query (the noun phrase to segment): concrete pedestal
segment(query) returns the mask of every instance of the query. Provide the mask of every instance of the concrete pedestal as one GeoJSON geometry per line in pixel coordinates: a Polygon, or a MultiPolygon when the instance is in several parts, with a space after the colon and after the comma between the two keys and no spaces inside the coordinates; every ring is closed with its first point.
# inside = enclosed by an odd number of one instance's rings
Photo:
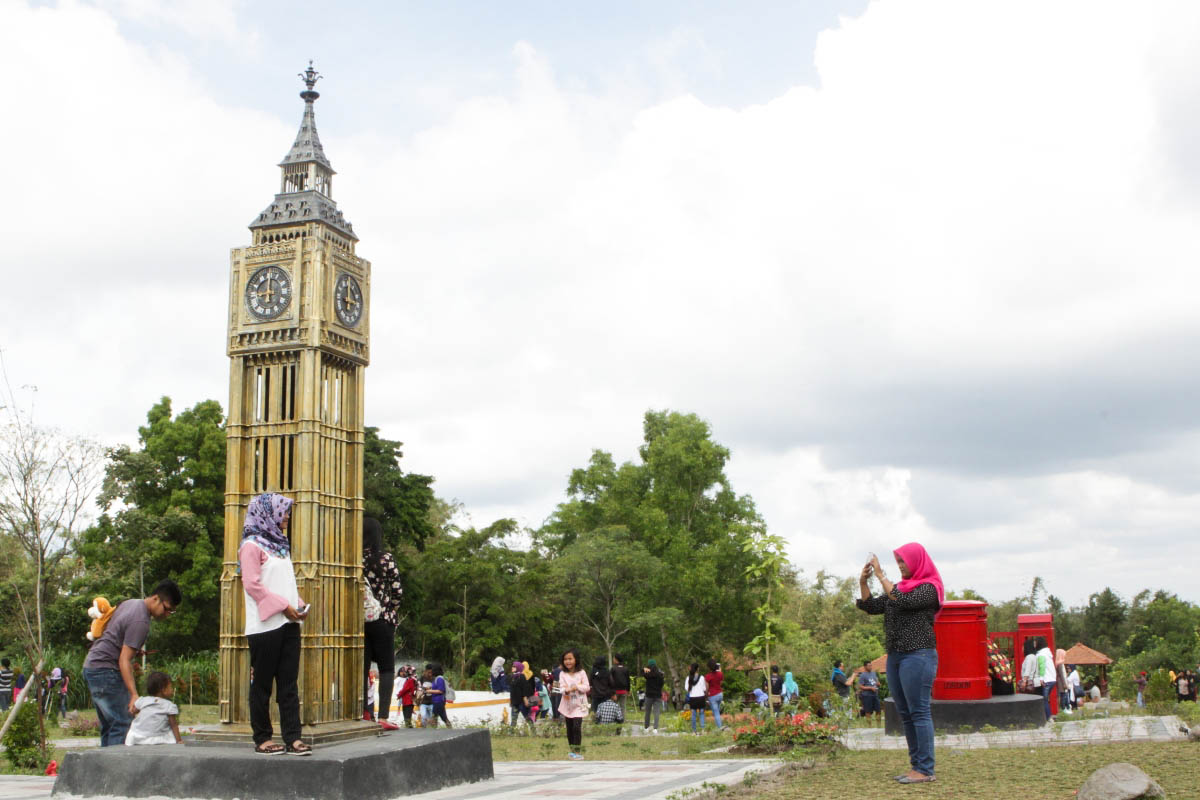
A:
{"type": "MultiPolygon", "coordinates": [[[[989,725],[1001,730],[1039,728],[1045,724],[1044,705],[1041,697],[1027,694],[1018,694],[979,700],[931,700],[931,707],[935,733],[957,733],[978,731],[983,727],[989,725]]],[[[905,735],[893,699],[889,697],[883,701],[886,735],[905,735]]]]}
{"type": "Polygon", "coordinates": [[[277,800],[379,800],[430,791],[453,785],[493,778],[490,736],[486,730],[421,729],[397,731],[384,736],[315,748],[312,756],[258,755],[247,745],[112,747],[66,754],[53,793],[55,797],[148,797],[277,800]]]}

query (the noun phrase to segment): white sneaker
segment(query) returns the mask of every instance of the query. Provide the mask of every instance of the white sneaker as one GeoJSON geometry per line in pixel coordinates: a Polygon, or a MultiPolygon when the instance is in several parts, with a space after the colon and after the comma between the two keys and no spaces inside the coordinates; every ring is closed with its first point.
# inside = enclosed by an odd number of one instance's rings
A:
{"type": "Polygon", "coordinates": [[[568,752],[568,758],[572,760],[583,760],[584,758],[581,754],[573,752],[568,752]]]}

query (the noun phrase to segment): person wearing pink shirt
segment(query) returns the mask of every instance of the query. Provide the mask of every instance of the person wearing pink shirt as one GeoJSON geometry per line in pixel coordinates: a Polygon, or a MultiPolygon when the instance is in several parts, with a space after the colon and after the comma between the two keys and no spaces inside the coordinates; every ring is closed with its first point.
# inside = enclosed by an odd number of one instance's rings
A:
{"type": "Polygon", "coordinates": [[[574,760],[582,760],[582,721],[589,711],[588,694],[591,688],[587,672],[582,666],[582,660],[577,650],[573,648],[563,653],[560,659],[561,670],[558,681],[562,694],[557,712],[563,717],[566,726],[569,749],[568,758],[574,760]]]}
{"type": "Polygon", "coordinates": [[[311,747],[302,741],[297,681],[300,655],[300,625],[307,616],[309,607],[299,597],[286,529],[289,523],[293,500],[271,492],[253,497],[247,509],[242,540],[239,550],[239,564],[245,597],[245,631],[249,647],[251,668],[249,702],[250,718],[256,754],[272,755],[284,753],[303,756],[311,755],[311,747]],[[274,742],[269,706],[273,683],[285,746],[274,742]]]}

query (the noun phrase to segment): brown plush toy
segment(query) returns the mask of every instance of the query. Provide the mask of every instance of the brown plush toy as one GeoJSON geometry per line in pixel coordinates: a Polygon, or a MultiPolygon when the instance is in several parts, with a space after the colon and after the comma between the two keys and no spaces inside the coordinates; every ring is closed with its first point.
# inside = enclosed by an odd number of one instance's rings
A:
{"type": "Polygon", "coordinates": [[[92,620],[89,632],[85,635],[90,642],[98,640],[102,635],[114,609],[105,597],[95,597],[87,613],[92,620]]]}

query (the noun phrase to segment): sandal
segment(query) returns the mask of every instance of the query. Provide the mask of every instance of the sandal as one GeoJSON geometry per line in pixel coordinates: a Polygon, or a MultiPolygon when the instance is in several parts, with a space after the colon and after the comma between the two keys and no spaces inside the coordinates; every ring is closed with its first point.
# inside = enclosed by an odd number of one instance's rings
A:
{"type": "Polygon", "coordinates": [[[906,775],[898,779],[898,783],[903,784],[912,784],[927,783],[936,781],[936,777],[933,775],[921,775],[921,777],[915,778],[911,778],[906,775]]]}
{"type": "Polygon", "coordinates": [[[272,755],[281,754],[285,752],[284,746],[273,742],[257,745],[254,749],[255,754],[272,755]]]}
{"type": "Polygon", "coordinates": [[[302,741],[297,741],[299,742],[288,746],[286,749],[287,754],[299,756],[308,756],[312,755],[312,747],[302,741]]]}

